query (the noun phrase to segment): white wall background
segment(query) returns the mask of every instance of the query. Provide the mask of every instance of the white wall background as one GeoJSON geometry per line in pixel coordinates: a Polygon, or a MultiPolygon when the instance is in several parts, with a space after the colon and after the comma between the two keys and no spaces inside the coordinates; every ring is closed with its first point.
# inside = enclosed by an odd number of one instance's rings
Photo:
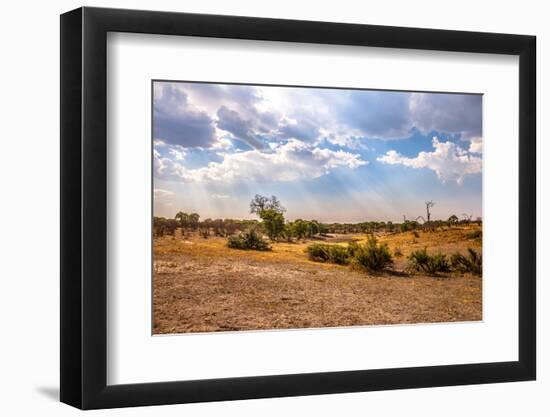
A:
{"type": "MultiPolygon", "coordinates": [[[[0,291],[0,390],[1,394],[0,409],[3,415],[76,415],[78,411],[58,402],[59,272],[59,14],[82,5],[78,1],[63,0],[53,3],[33,1],[4,3],[0,25],[1,65],[0,111],[2,124],[0,172],[1,189],[0,220],[0,278],[3,284],[0,291]]],[[[85,5],[207,13],[228,14],[450,29],[535,34],[538,38],[538,74],[539,250],[539,352],[538,381],[534,382],[292,398],[98,411],[94,415],[162,416],[169,415],[223,416],[334,415],[405,415],[415,416],[520,415],[539,416],[548,415],[550,408],[546,393],[550,391],[550,363],[549,359],[550,329],[546,322],[550,314],[550,304],[543,301],[550,296],[550,286],[546,278],[550,270],[543,257],[550,249],[550,223],[539,214],[550,209],[547,181],[550,177],[550,165],[542,166],[543,158],[550,148],[542,139],[550,134],[548,123],[542,119],[550,91],[544,72],[549,73],[550,33],[543,2],[532,0],[486,3],[468,0],[458,2],[426,1],[360,2],[349,0],[334,2],[283,0],[264,2],[249,0],[204,0],[192,2],[157,0],[89,1],[85,5]]]]}

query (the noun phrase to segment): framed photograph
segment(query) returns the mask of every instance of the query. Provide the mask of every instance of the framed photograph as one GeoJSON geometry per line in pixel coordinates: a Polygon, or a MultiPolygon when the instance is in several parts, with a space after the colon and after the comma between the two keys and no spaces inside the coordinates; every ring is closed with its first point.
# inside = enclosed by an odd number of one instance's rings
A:
{"type": "Polygon", "coordinates": [[[533,380],[536,375],[536,246],[535,37],[531,36],[84,7],[61,15],[61,401],[82,409],[106,408],[533,380]]]}

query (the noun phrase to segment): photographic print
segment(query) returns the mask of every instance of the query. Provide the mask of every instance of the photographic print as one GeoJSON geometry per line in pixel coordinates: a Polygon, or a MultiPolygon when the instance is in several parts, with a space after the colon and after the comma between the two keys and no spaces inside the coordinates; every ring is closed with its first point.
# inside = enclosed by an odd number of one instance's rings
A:
{"type": "Polygon", "coordinates": [[[152,85],[153,208],[153,334],[168,334],[477,321],[482,320],[482,158],[482,94],[235,84],[153,80],[152,85]]]}

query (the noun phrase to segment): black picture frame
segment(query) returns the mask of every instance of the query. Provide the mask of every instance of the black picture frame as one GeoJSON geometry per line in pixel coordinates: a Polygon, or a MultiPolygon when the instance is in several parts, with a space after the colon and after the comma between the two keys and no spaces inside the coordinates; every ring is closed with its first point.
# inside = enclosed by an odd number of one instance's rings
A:
{"type": "Polygon", "coordinates": [[[531,36],[304,21],[83,7],[61,15],[61,332],[61,401],[82,409],[89,409],[321,394],[533,380],[536,376],[536,115],[536,38],[531,36]],[[106,282],[107,206],[107,182],[106,41],[108,32],[121,32],[344,45],[516,55],[519,59],[519,294],[519,361],[402,368],[282,375],[118,385],[107,386],[107,286],[106,282]]]}

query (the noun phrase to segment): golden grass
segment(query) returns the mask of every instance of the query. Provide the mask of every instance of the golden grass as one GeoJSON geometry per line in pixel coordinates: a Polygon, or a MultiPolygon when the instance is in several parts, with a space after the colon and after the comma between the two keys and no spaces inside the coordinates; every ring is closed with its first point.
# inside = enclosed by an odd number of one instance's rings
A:
{"type": "MultiPolygon", "coordinates": [[[[308,259],[304,249],[313,241],[294,243],[274,243],[272,251],[264,252],[235,250],[227,247],[223,238],[215,237],[205,239],[187,234],[185,238],[165,237],[154,241],[154,333],[170,333],[287,328],[326,327],[380,324],[468,321],[481,319],[481,278],[468,275],[447,274],[444,278],[387,273],[377,276],[371,276],[345,266],[313,262],[308,259]]],[[[464,229],[452,229],[428,233],[420,232],[418,239],[411,233],[380,235],[379,240],[388,244],[392,252],[399,247],[404,256],[395,258],[395,270],[402,271],[406,264],[406,258],[412,250],[427,247],[428,251],[450,253],[472,247],[481,252],[481,242],[466,238],[477,226],[464,229]]],[[[344,245],[346,240],[365,241],[366,235],[342,235],[326,241],[344,245]]]]}

